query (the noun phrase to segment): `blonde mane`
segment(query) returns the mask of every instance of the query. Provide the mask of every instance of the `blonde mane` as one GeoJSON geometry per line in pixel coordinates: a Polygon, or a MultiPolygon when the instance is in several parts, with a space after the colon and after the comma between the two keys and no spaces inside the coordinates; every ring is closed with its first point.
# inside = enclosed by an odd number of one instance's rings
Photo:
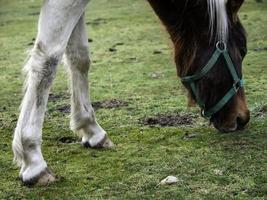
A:
{"type": "Polygon", "coordinates": [[[210,31],[213,36],[214,33],[217,40],[226,42],[228,37],[228,20],[226,6],[227,0],[207,0],[208,7],[208,11],[210,18],[210,31]]]}

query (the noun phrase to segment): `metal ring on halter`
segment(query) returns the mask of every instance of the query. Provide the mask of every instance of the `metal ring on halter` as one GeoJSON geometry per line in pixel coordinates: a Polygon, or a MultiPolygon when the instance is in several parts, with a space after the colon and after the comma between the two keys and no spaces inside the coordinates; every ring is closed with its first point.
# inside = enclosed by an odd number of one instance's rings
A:
{"type": "Polygon", "coordinates": [[[216,47],[218,51],[222,52],[226,51],[226,43],[222,41],[219,41],[216,43],[216,47]]]}
{"type": "Polygon", "coordinates": [[[242,87],[239,79],[238,81],[237,81],[233,84],[233,88],[235,92],[236,94],[241,87],[242,87]]]}

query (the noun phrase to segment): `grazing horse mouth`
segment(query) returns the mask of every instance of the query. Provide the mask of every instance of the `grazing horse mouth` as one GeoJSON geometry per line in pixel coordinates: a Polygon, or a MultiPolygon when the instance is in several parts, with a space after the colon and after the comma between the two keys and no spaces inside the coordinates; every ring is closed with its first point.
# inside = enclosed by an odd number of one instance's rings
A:
{"type": "Polygon", "coordinates": [[[239,90],[239,89],[243,87],[243,80],[238,77],[237,73],[236,68],[228,52],[227,47],[225,42],[219,41],[216,45],[216,49],[207,63],[201,70],[192,75],[183,77],[182,76],[181,80],[190,87],[192,91],[197,103],[200,107],[202,110],[202,116],[208,119],[212,119],[210,118],[219,111],[236,95],[239,90]],[[233,79],[233,83],[232,86],[221,99],[210,108],[206,108],[206,107],[202,100],[199,96],[199,91],[196,82],[203,78],[215,65],[221,57],[226,61],[228,69],[233,79]]]}
{"type": "Polygon", "coordinates": [[[250,120],[250,113],[248,110],[247,113],[243,116],[239,116],[235,118],[232,122],[220,123],[220,121],[215,119],[213,116],[210,120],[210,121],[214,126],[215,128],[221,132],[226,133],[237,131],[239,131],[244,130],[244,129],[250,120]]]}

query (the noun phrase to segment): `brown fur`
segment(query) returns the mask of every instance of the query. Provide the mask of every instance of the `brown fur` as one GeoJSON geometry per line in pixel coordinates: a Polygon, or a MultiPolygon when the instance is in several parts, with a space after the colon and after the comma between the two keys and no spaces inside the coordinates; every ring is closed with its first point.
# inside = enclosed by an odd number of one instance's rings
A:
{"type": "MultiPolygon", "coordinates": [[[[194,74],[204,66],[210,58],[215,49],[216,39],[216,34],[210,32],[209,13],[208,15],[207,1],[189,0],[148,0],[148,1],[166,28],[169,33],[175,49],[175,59],[178,76],[182,77],[194,74]]],[[[199,95],[207,108],[211,107],[223,97],[223,96],[232,86],[233,81],[226,64],[224,60],[220,59],[209,73],[205,77],[198,81],[198,85],[199,95]]],[[[246,37],[245,32],[239,20],[237,13],[243,2],[243,0],[228,0],[227,7],[229,30],[227,45],[228,51],[236,67],[236,70],[241,78],[242,75],[242,61],[246,53],[246,37]]],[[[212,122],[215,118],[219,124],[224,124],[223,118],[227,119],[231,115],[235,116],[235,118],[241,114],[236,111],[237,104],[242,104],[243,113],[247,113],[247,108],[245,99],[243,88],[241,91],[217,113],[213,117],[212,122]]],[[[195,98],[189,86],[185,84],[185,86],[189,92],[190,96],[189,102],[193,102],[195,98]]],[[[229,118],[233,121],[233,117],[229,118]]]]}

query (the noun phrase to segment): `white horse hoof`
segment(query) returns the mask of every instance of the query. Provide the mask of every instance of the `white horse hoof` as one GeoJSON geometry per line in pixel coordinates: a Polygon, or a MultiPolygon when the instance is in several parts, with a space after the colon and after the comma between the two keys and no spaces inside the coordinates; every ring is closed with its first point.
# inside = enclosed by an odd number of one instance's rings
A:
{"type": "Polygon", "coordinates": [[[49,169],[50,168],[47,168],[44,170],[38,175],[28,180],[23,180],[23,177],[22,180],[23,184],[29,187],[38,186],[46,186],[56,181],[56,179],[54,175],[49,169]]]}
{"type": "Polygon", "coordinates": [[[90,141],[82,142],[82,145],[87,148],[98,148],[96,149],[103,148],[111,148],[115,146],[113,142],[109,139],[107,135],[105,135],[105,137],[97,144],[93,146],[88,142],[90,141]]]}

